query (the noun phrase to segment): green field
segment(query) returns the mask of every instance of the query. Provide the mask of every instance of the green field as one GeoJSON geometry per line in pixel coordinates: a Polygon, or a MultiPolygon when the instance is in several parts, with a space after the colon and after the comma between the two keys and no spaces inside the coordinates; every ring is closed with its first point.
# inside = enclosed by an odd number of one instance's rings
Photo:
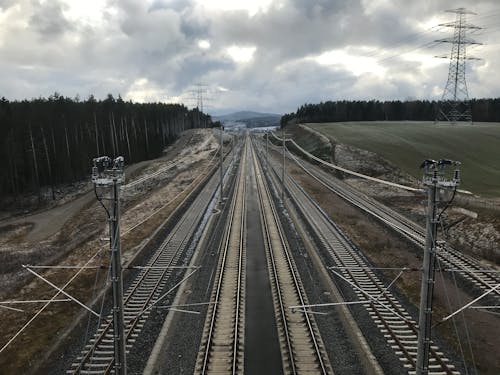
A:
{"type": "Polygon", "coordinates": [[[419,169],[420,163],[427,158],[436,159],[446,158],[462,162],[462,188],[472,191],[476,194],[491,197],[500,197],[500,123],[476,123],[472,125],[454,125],[442,124],[436,125],[431,122],[349,122],[347,123],[331,123],[307,124],[312,128],[336,139],[340,142],[377,153],[410,174],[418,178],[422,175],[419,169]]]}

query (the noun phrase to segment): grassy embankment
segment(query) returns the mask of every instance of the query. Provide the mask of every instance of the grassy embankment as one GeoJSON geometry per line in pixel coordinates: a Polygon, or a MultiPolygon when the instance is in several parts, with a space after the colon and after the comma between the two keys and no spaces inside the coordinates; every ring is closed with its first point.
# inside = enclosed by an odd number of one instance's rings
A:
{"type": "Polygon", "coordinates": [[[500,197],[500,123],[479,123],[472,125],[452,125],[442,124],[436,125],[431,122],[350,122],[348,123],[329,123],[307,124],[312,128],[328,136],[332,136],[340,142],[377,153],[406,172],[418,178],[422,177],[419,166],[422,161],[428,158],[437,159],[445,158],[462,161],[462,188],[486,197],[500,197]]]}

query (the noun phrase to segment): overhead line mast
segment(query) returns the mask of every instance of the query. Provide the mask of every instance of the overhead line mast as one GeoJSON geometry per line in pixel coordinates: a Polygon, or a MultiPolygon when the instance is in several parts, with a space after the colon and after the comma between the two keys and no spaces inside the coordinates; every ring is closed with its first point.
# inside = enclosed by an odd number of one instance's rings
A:
{"type": "Polygon", "coordinates": [[[435,268],[437,260],[437,255],[441,248],[442,244],[437,240],[438,228],[441,223],[441,216],[448,209],[454,198],[460,181],[460,163],[455,161],[444,159],[437,161],[428,159],[423,162],[421,166],[424,170],[423,184],[427,190],[427,194],[428,202],[427,207],[426,230],[426,240],[424,249],[423,270],[421,285],[420,303],[418,327],[419,329],[417,347],[416,375],[428,375],[430,372],[430,362],[432,339],[433,296],[434,292],[435,276],[435,268]],[[444,203],[444,208],[439,209],[441,194],[445,191],[451,192],[451,199],[444,203]],[[446,169],[455,165],[451,178],[445,175],[446,169]]]}
{"type": "Polygon", "coordinates": [[[106,156],[94,158],[94,165],[92,169],[92,181],[94,185],[94,191],[98,200],[103,206],[108,217],[109,225],[110,246],[111,260],[111,269],[110,276],[112,287],[113,305],[112,309],[113,317],[113,323],[114,373],[117,375],[127,375],[126,348],[126,336],[124,318],[123,285],[121,257],[120,236],[120,186],[125,182],[124,171],[124,159],[121,155],[113,160],[106,156]],[[110,211],[102,201],[104,198],[100,197],[97,192],[97,187],[105,189],[111,189],[111,195],[112,207],[110,211]]]}
{"type": "Polygon", "coordinates": [[[464,121],[472,123],[472,116],[466,81],[466,60],[480,60],[477,58],[466,56],[466,45],[477,45],[482,44],[466,37],[466,30],[478,30],[482,28],[466,22],[466,14],[474,15],[477,14],[462,8],[452,10],[445,11],[457,14],[454,22],[444,23],[437,26],[454,28],[454,33],[452,38],[437,39],[435,42],[441,43],[452,43],[451,55],[447,56],[436,56],[442,58],[450,58],[448,77],[447,82],[441,100],[436,117],[436,122],[445,120],[455,125],[457,121],[464,121]]]}

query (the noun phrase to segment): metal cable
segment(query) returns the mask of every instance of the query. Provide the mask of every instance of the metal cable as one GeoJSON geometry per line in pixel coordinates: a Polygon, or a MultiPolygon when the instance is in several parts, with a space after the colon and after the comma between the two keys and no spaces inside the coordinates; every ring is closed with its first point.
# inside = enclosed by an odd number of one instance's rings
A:
{"type": "MultiPolygon", "coordinates": [[[[409,186],[403,185],[380,179],[359,173],[327,162],[311,154],[305,150],[300,146],[292,139],[286,140],[289,141],[303,153],[308,157],[325,165],[332,168],[339,170],[348,174],[363,178],[369,180],[381,183],[386,185],[403,189],[409,191],[418,192],[422,192],[422,189],[414,188],[409,186]]],[[[277,137],[272,131],[271,133],[277,140],[282,141],[281,138],[277,137]]]]}
{"type": "MultiPolygon", "coordinates": [[[[467,322],[465,318],[465,312],[461,310],[460,314],[462,318],[465,329],[466,337],[467,342],[469,351],[470,353],[473,366],[476,375],[477,375],[477,368],[474,354],[473,352],[471,343],[469,330],[467,322]]],[[[455,286],[455,287],[458,291],[458,286],[455,273],[453,271],[452,275],[455,286]]],[[[460,303],[460,299],[459,297],[459,301],[460,303]]]]}
{"type": "MultiPolygon", "coordinates": [[[[91,298],[92,302],[95,299],[96,295],[97,285],[99,278],[100,271],[100,267],[99,266],[96,270],[92,292],[92,296],[91,298]]],[[[89,312],[88,317],[86,331],[84,336],[83,337],[83,341],[81,346],[83,347],[88,340],[89,339],[90,331],[91,318],[92,318],[91,314],[89,312]]],[[[101,316],[102,312],[100,312],[101,316]]]]}
{"type": "MultiPolygon", "coordinates": [[[[458,329],[454,316],[452,319],[452,323],[459,347],[460,353],[466,374],[469,374],[465,358],[465,356],[458,329]]],[[[444,277],[444,272],[440,272],[441,281],[442,283],[449,311],[451,313],[453,312],[453,308],[451,302],[448,289],[444,277]]],[[[439,257],[437,257],[437,263],[440,270],[443,270],[439,257]]]]}

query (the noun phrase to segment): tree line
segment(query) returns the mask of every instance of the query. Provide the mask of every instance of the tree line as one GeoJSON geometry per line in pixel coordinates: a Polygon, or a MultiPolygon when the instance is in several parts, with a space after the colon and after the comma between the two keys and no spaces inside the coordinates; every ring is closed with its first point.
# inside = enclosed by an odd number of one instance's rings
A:
{"type": "MultiPolygon", "coordinates": [[[[422,100],[402,101],[380,101],[372,100],[370,101],[332,101],[322,102],[318,104],[305,104],[298,108],[295,113],[284,114],[281,119],[281,126],[291,123],[310,122],[333,122],[356,121],[401,121],[405,120],[416,121],[435,121],[439,103],[435,101],[422,100]]],[[[500,98],[493,99],[474,99],[470,100],[472,117],[473,121],[480,122],[500,122],[500,98]]]]}
{"type": "Polygon", "coordinates": [[[108,95],[105,100],[97,100],[92,96],[83,101],[62,96],[56,93],[50,97],[19,101],[10,101],[4,98],[0,99],[0,157],[3,165],[0,169],[0,197],[13,196],[28,192],[39,192],[42,186],[51,186],[54,198],[54,186],[88,178],[94,157],[102,155],[113,157],[120,155],[124,156],[126,165],[160,156],[165,147],[174,141],[183,130],[211,126],[211,118],[196,108],[191,110],[180,104],[148,103],[135,103],[108,95]]]}

